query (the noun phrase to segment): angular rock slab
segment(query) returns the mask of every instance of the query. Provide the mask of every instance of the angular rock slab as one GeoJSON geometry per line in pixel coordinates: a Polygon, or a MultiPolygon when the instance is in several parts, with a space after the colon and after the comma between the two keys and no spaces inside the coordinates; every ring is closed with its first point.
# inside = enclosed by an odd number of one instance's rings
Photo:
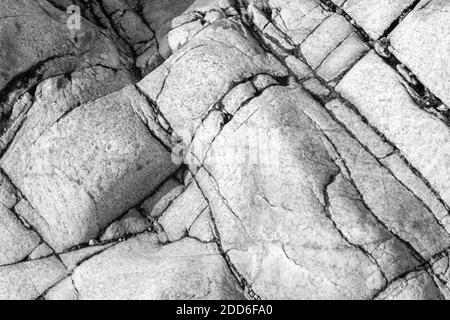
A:
{"type": "Polygon", "coordinates": [[[167,209],[158,221],[162,226],[168,237],[169,241],[173,242],[182,239],[188,232],[188,231],[200,214],[206,209],[208,204],[195,183],[191,183],[183,193],[177,198],[173,202],[167,209]]]}
{"type": "Polygon", "coordinates": [[[391,44],[393,48],[393,54],[413,72],[421,81],[428,88],[446,104],[450,106],[450,2],[443,0],[423,0],[417,6],[415,10],[411,12],[389,36],[391,44]]]}
{"type": "Polygon", "coordinates": [[[67,270],[61,262],[55,257],[51,257],[43,259],[25,262],[9,266],[0,267],[0,300],[31,300],[36,299],[42,295],[45,291],[62,279],[67,276],[67,270]]]}
{"type": "MultiPolygon", "coordinates": [[[[264,40],[279,54],[283,56],[294,53],[305,62],[321,77],[328,82],[338,77],[345,71],[368,50],[368,46],[360,38],[350,23],[341,15],[327,11],[322,7],[319,1],[312,0],[302,1],[289,1],[271,0],[266,2],[252,1],[248,8],[248,12],[255,25],[263,35],[264,40]],[[296,51],[295,46],[300,49],[296,51]]],[[[292,64],[292,57],[290,61],[285,60],[289,67],[302,79],[305,72],[296,72],[297,67],[292,64]]]]}
{"type": "Polygon", "coordinates": [[[397,73],[372,51],[356,65],[343,79],[336,88],[339,93],[354,105],[363,116],[395,145],[415,168],[426,178],[446,203],[450,206],[450,151],[450,129],[445,123],[416,105],[403,86],[397,73]]]}
{"type": "Polygon", "coordinates": [[[253,1],[256,5],[262,9],[270,8],[272,12],[272,17],[267,17],[272,19],[278,28],[290,37],[294,43],[299,44],[303,42],[325,19],[332,14],[321,8],[319,1],[313,0],[306,0],[302,1],[292,0],[270,0],[265,3],[262,1],[253,1]],[[259,5],[263,3],[263,6],[259,5]]]}
{"type": "Polygon", "coordinates": [[[164,58],[168,58],[173,52],[177,50],[177,45],[183,45],[206,26],[204,14],[208,11],[214,9],[218,9],[218,5],[217,1],[203,0],[158,0],[154,1],[146,1],[143,4],[143,15],[155,33],[158,44],[158,48],[160,53],[164,58]]]}
{"type": "Polygon", "coordinates": [[[79,107],[67,113],[52,125],[34,141],[20,140],[15,143],[27,146],[6,154],[1,161],[1,166],[26,197],[37,212],[33,217],[27,219],[52,246],[59,251],[93,239],[107,224],[144,199],[175,170],[175,165],[171,162],[170,154],[154,137],[135,111],[147,106],[147,102],[133,86],[79,107]]]}
{"type": "Polygon", "coordinates": [[[0,92],[13,79],[30,70],[45,67],[40,71],[44,78],[61,73],[72,71],[80,66],[89,66],[100,64],[118,69],[121,65],[121,59],[117,49],[111,40],[105,37],[99,29],[86,20],[82,19],[81,30],[72,35],[67,26],[68,15],[52,6],[49,2],[43,0],[33,1],[19,0],[21,1],[3,0],[0,5],[0,92]]]}
{"type": "Polygon", "coordinates": [[[341,2],[345,2],[342,8],[349,15],[367,32],[372,39],[378,39],[398,17],[400,17],[403,11],[413,4],[414,0],[367,0],[363,1],[357,0],[353,0],[341,1],[333,0],[336,4],[340,5],[341,2]]]}
{"type": "Polygon", "coordinates": [[[199,171],[195,178],[210,204],[220,241],[240,275],[245,278],[254,292],[262,298],[303,299],[371,298],[390,281],[400,275],[417,267],[421,262],[446,248],[450,243],[450,238],[423,205],[385,169],[353,138],[328,115],[327,111],[295,85],[287,88],[277,87],[268,89],[240,110],[214,141],[204,163],[204,168],[199,171]],[[396,195],[396,200],[383,202],[389,191],[396,195]]]}
{"type": "Polygon", "coordinates": [[[265,52],[247,29],[240,22],[230,19],[223,19],[215,22],[198,34],[194,39],[172,56],[161,66],[137,84],[147,95],[157,103],[158,107],[177,134],[183,138],[185,144],[189,144],[196,129],[201,123],[202,119],[226,93],[238,84],[258,74],[271,74],[275,76],[287,76],[287,71],[274,56],[265,52]]]}
{"type": "Polygon", "coordinates": [[[239,272],[261,298],[297,299],[369,297],[384,284],[383,277],[377,266],[361,251],[344,240],[328,216],[324,189],[340,171],[328,153],[314,124],[298,108],[303,102],[302,97],[287,88],[269,88],[240,111],[215,140],[204,164],[205,169],[199,171],[196,177],[201,188],[209,200],[222,246],[239,272]]]}
{"type": "Polygon", "coordinates": [[[389,285],[387,289],[376,298],[379,300],[443,300],[442,294],[431,276],[427,272],[422,270],[422,271],[413,272],[389,285]]]}
{"type": "Polygon", "coordinates": [[[39,236],[34,231],[28,230],[25,227],[17,217],[7,208],[0,204],[0,266],[14,263],[22,260],[26,257],[40,244],[41,240],[39,236]]]}
{"type": "Polygon", "coordinates": [[[146,300],[163,299],[185,299],[189,300],[206,299],[244,299],[243,293],[219,252],[215,244],[204,244],[192,239],[184,239],[180,241],[163,247],[158,244],[157,237],[153,234],[144,234],[117,245],[85,262],[74,271],[73,278],[74,284],[78,291],[78,298],[91,300],[120,299],[142,299],[146,300]]]}

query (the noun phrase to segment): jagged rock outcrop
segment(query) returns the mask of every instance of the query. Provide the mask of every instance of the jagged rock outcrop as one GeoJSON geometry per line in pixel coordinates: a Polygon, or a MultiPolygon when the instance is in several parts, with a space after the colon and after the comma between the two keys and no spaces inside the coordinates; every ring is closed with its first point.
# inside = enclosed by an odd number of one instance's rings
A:
{"type": "Polygon", "coordinates": [[[88,1],[68,0],[4,1],[0,4],[0,247],[0,299],[450,299],[449,277],[450,215],[449,47],[448,26],[450,6],[446,1],[242,0],[100,0],[88,1]],[[67,23],[79,18],[79,29],[67,23]],[[81,15],[65,9],[76,5],[81,15]]]}

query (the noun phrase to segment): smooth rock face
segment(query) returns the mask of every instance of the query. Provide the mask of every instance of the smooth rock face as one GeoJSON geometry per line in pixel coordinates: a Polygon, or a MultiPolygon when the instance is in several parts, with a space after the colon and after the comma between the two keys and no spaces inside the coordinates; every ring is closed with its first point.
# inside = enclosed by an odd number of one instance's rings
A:
{"type": "Polygon", "coordinates": [[[18,1],[2,0],[0,14],[0,299],[84,300],[155,299],[203,300],[208,299],[406,299],[417,300],[450,299],[450,147],[448,1],[338,0],[174,0],[18,1]],[[69,5],[79,6],[71,13],[66,10],[69,5]]]}
{"type": "MultiPolygon", "coordinates": [[[[277,88],[268,90],[249,104],[242,114],[238,114],[215,141],[205,164],[204,178],[199,181],[208,197],[217,197],[211,204],[224,250],[231,250],[229,254],[231,259],[241,273],[245,275],[255,291],[262,293],[264,298],[331,298],[346,294],[340,287],[353,287],[348,291],[368,296],[383,284],[382,276],[370,259],[343,239],[328,217],[323,189],[334,175],[340,172],[323,145],[311,121],[297,108],[293,108],[293,101],[302,97],[289,90],[277,88]],[[257,138],[271,143],[266,149],[279,145],[279,150],[273,150],[264,162],[257,162],[250,166],[245,166],[245,159],[237,158],[225,163],[220,162],[221,155],[227,154],[234,145],[227,145],[225,141],[238,141],[239,137],[250,139],[256,133],[260,134],[257,138]],[[325,269],[332,272],[342,282],[335,286],[326,280],[325,269]],[[311,248],[321,248],[322,253],[315,252],[317,259],[301,262],[299,257],[312,255],[311,248]],[[330,259],[334,248],[340,248],[343,259],[330,259]],[[305,175],[310,169],[315,172],[308,180],[305,175]],[[287,187],[298,196],[293,198],[286,191],[287,187]],[[213,184],[211,176],[218,182],[216,188],[207,184],[213,184]],[[332,261],[336,267],[329,269],[325,266],[332,261]],[[370,274],[373,281],[368,287],[366,281],[370,274]],[[291,277],[291,281],[275,281],[275,276],[285,280],[291,277]],[[317,292],[318,282],[322,284],[322,293],[317,292]],[[321,165],[315,161],[316,157],[321,157],[321,165]],[[286,98],[273,100],[275,96],[286,98]],[[316,230],[310,234],[306,230],[316,230]],[[281,285],[283,294],[279,296],[281,285]]],[[[238,153],[245,156],[245,149],[238,153]]]]}
{"type": "Polygon", "coordinates": [[[73,285],[73,280],[70,278],[72,277],[68,277],[61,281],[49,290],[44,296],[45,300],[78,300],[78,294],[75,287],[73,285]]]}
{"type": "Polygon", "coordinates": [[[159,220],[159,222],[168,236],[169,241],[174,242],[183,238],[196,220],[203,212],[207,207],[208,205],[201,192],[195,183],[191,183],[183,194],[182,194],[173,202],[171,206],[167,208],[163,215],[159,220]]]}
{"type": "Polygon", "coordinates": [[[25,227],[17,217],[8,209],[2,205],[0,205],[0,240],[1,244],[0,251],[0,266],[10,264],[21,261],[33,251],[40,243],[40,237],[34,232],[25,228],[25,227]]]}
{"type": "Polygon", "coordinates": [[[159,218],[166,210],[185,189],[185,187],[179,182],[173,179],[170,179],[165,182],[155,193],[144,202],[141,206],[145,213],[152,218],[159,218]]]}
{"type": "Polygon", "coordinates": [[[145,231],[151,227],[150,222],[140,213],[137,210],[133,209],[121,219],[111,224],[105,231],[100,238],[100,242],[105,242],[114,240],[119,239],[127,235],[132,234],[136,234],[141,233],[145,231]]]}
{"type": "MultiPolygon", "coordinates": [[[[353,0],[341,1],[345,2],[343,6],[341,6],[357,23],[363,27],[366,32],[370,35],[372,39],[378,39],[401,14],[406,9],[413,4],[414,0],[367,0],[363,1],[353,0]]],[[[334,2],[340,2],[338,1],[333,1],[334,2]]]]}
{"type": "Polygon", "coordinates": [[[450,70],[449,72],[450,56],[449,52],[450,44],[450,27],[448,23],[450,16],[450,3],[447,1],[437,0],[427,1],[423,0],[417,5],[416,10],[412,11],[389,36],[394,54],[416,74],[421,81],[437,96],[448,105],[450,104],[450,70]]]}
{"type": "Polygon", "coordinates": [[[51,257],[40,260],[25,262],[14,265],[0,267],[0,298],[3,300],[29,300],[38,298],[49,288],[65,277],[67,273],[66,269],[56,257],[51,257]]]}
{"type": "MultiPolygon", "coordinates": [[[[123,61],[118,49],[111,40],[104,36],[98,27],[83,19],[79,30],[72,34],[68,28],[66,22],[69,17],[66,13],[57,9],[45,0],[33,1],[16,1],[4,0],[0,5],[0,45],[2,49],[0,55],[0,92],[2,92],[2,100],[9,91],[3,92],[7,85],[21,93],[21,86],[20,79],[22,75],[31,76],[29,83],[25,81],[22,86],[37,84],[37,78],[42,79],[83,68],[99,65],[103,65],[111,68],[120,69],[124,68],[123,61]]],[[[3,107],[3,112],[9,112],[8,108],[3,107]]]]}
{"type": "Polygon", "coordinates": [[[143,7],[143,16],[153,29],[156,30],[156,36],[159,47],[159,52],[164,58],[168,58],[172,53],[178,49],[180,45],[184,45],[189,40],[197,33],[204,28],[204,21],[202,18],[205,12],[218,7],[217,1],[201,0],[191,0],[187,1],[171,0],[157,0],[155,1],[145,1],[143,7]],[[180,37],[184,38],[180,44],[180,37]]]}
{"type": "Polygon", "coordinates": [[[399,148],[413,166],[417,168],[420,172],[432,185],[448,205],[450,204],[450,188],[449,183],[450,171],[450,128],[440,120],[417,106],[407,92],[400,80],[400,76],[387,65],[372,51],[352,69],[339,84],[337,89],[344,97],[354,104],[361,114],[399,148]]]}
{"type": "Polygon", "coordinates": [[[76,108],[53,125],[34,142],[24,141],[26,145],[32,144],[31,148],[6,155],[2,160],[2,166],[17,186],[19,186],[39,215],[35,220],[37,228],[46,240],[56,248],[62,250],[96,237],[99,231],[128,208],[138,203],[147,196],[168,176],[173,173],[174,167],[170,160],[170,155],[158,141],[153,138],[148,129],[132,109],[147,104],[146,100],[131,86],[121,92],[107,96],[94,102],[76,108]]]}
{"type": "Polygon", "coordinates": [[[80,299],[221,299],[240,299],[244,297],[242,292],[216,248],[214,244],[206,245],[191,239],[186,239],[176,243],[162,247],[158,243],[155,236],[147,234],[125,242],[91,259],[80,266],[73,274],[74,284],[78,290],[80,299]]]}
{"type": "Polygon", "coordinates": [[[225,19],[216,22],[202,32],[151,74],[141,81],[138,86],[156,102],[160,110],[171,124],[176,133],[182,137],[186,143],[189,143],[196,128],[201,123],[201,119],[219,99],[223,96],[232,88],[233,84],[261,73],[268,73],[278,76],[286,75],[287,71],[274,56],[265,52],[250,33],[240,22],[225,19]],[[215,77],[218,73],[221,77],[215,77]],[[228,63],[233,60],[233,64],[228,63]]]}
{"type": "Polygon", "coordinates": [[[388,287],[378,298],[384,300],[442,300],[443,297],[441,292],[437,288],[431,276],[425,271],[421,271],[419,272],[413,272],[404,279],[397,280],[388,287]]]}
{"type": "Polygon", "coordinates": [[[284,286],[282,298],[356,298],[351,294],[369,298],[392,279],[419,264],[420,259],[428,259],[448,246],[450,237],[434,219],[433,215],[368,154],[311,99],[299,89],[272,88],[254,100],[225,127],[220,136],[216,138],[204,163],[205,170],[199,172],[198,177],[201,188],[209,199],[222,244],[240,273],[247,279],[255,292],[262,293],[264,298],[280,297],[280,287],[284,286]],[[255,152],[265,152],[265,161],[255,162],[248,166],[245,157],[255,157],[255,152]],[[245,158],[230,158],[225,156],[238,146],[242,149],[237,153],[245,158]],[[251,149],[253,136],[264,142],[257,151],[251,149]],[[391,193],[398,195],[398,203],[380,201],[391,193]],[[331,269],[338,284],[327,282],[331,269]],[[290,278],[290,282],[277,282],[273,277],[290,278]],[[315,259],[300,259],[313,254],[310,250],[314,251],[315,259]],[[345,164],[337,162],[336,151],[345,164]],[[287,189],[295,193],[297,197],[291,197],[287,189]],[[421,233],[417,239],[408,235],[421,233]],[[330,260],[336,249],[340,253],[330,260]],[[333,268],[325,267],[333,260],[333,268]],[[368,240],[368,234],[373,234],[373,240],[368,240]],[[347,215],[353,211],[354,218],[347,215]],[[242,142],[242,136],[249,140],[242,142]],[[391,261],[391,254],[397,257],[391,261]],[[320,282],[322,290],[317,291],[320,282]],[[431,227],[433,231],[422,229],[431,227]]]}

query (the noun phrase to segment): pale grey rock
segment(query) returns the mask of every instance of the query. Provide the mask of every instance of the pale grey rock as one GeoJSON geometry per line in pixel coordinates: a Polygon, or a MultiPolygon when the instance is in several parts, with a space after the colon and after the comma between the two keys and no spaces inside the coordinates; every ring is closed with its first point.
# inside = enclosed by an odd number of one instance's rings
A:
{"type": "Polygon", "coordinates": [[[282,50],[281,52],[285,51],[286,52],[290,52],[294,50],[296,46],[292,42],[287,40],[285,36],[274,24],[270,23],[268,23],[262,30],[263,33],[265,37],[266,41],[271,42],[274,47],[275,45],[275,50],[282,50]]]}
{"type": "Polygon", "coordinates": [[[214,140],[220,133],[222,128],[226,121],[226,117],[224,113],[220,111],[213,110],[209,113],[207,117],[196,131],[193,139],[188,149],[184,162],[190,165],[190,169],[195,173],[197,169],[196,166],[198,167],[202,164],[205,157],[209,150],[209,147],[214,140]]]}
{"type": "Polygon", "coordinates": [[[195,238],[202,242],[211,242],[215,240],[214,229],[213,223],[211,219],[211,210],[207,207],[196,219],[189,229],[188,232],[189,237],[195,238]]]}
{"type": "Polygon", "coordinates": [[[163,58],[159,54],[158,45],[155,41],[151,43],[147,44],[147,46],[140,51],[138,56],[136,60],[136,65],[142,72],[143,76],[147,75],[156,68],[163,62],[163,58]]]}
{"type": "Polygon", "coordinates": [[[328,188],[328,193],[330,205],[330,214],[337,226],[347,238],[350,242],[363,248],[377,263],[388,281],[393,280],[397,275],[402,274],[418,266],[420,263],[411,253],[402,241],[390,234],[389,230],[380,225],[377,220],[364,205],[363,200],[350,183],[342,175],[338,175],[335,180],[328,188]]]}
{"type": "Polygon", "coordinates": [[[329,55],[325,60],[323,60],[320,66],[317,70],[317,74],[326,81],[331,81],[342,75],[347,70],[365,54],[369,50],[369,46],[361,40],[357,34],[353,32],[336,48],[329,55]]]}
{"type": "Polygon", "coordinates": [[[275,87],[264,91],[262,95],[253,100],[235,116],[213,143],[211,152],[204,163],[205,169],[200,170],[196,178],[209,201],[218,230],[221,244],[240,274],[245,278],[256,293],[263,298],[292,299],[336,298],[370,296],[383,286],[384,280],[380,270],[364,253],[344,240],[327,215],[323,189],[331,178],[340,172],[321,141],[320,134],[300,109],[299,102],[303,101],[302,105],[314,102],[305,100],[306,94],[290,89],[275,87]],[[276,146],[280,149],[271,150],[262,161],[250,165],[246,160],[246,146],[239,137],[259,139],[262,153],[276,146]],[[227,154],[242,155],[237,157],[223,158],[227,154]],[[290,149],[302,150],[301,157],[290,149]],[[231,145],[226,141],[238,141],[231,145]]]}
{"type": "Polygon", "coordinates": [[[234,6],[236,1],[234,0],[218,0],[218,6],[223,9],[227,9],[234,6]]]}
{"type": "Polygon", "coordinates": [[[81,263],[87,260],[93,256],[109,248],[115,244],[111,243],[109,244],[103,245],[91,246],[76,250],[60,254],[61,260],[66,267],[70,271],[68,272],[73,272],[81,263]]]}
{"type": "Polygon", "coordinates": [[[163,46],[160,46],[160,51],[163,56],[167,58],[173,53],[180,49],[183,46],[197,34],[206,27],[203,20],[198,19],[191,22],[184,24],[169,31],[167,35],[167,47],[163,46]]]}
{"type": "Polygon", "coordinates": [[[424,182],[423,180],[418,177],[398,154],[394,154],[385,158],[381,159],[381,162],[386,165],[401,182],[405,185],[429,207],[432,212],[449,233],[450,231],[450,214],[449,212],[443,203],[429,188],[424,182]]]}
{"type": "Polygon", "coordinates": [[[412,254],[416,256],[423,261],[427,261],[446,248],[450,242],[450,236],[421,199],[418,198],[369,152],[365,150],[361,144],[351,137],[344,128],[336,124],[327,112],[314,103],[304,104],[304,110],[325,134],[329,140],[328,148],[344,174],[352,181],[361,194],[366,205],[377,219],[412,250],[412,254]]]}
{"type": "Polygon", "coordinates": [[[109,226],[107,228],[101,236],[100,238],[100,242],[105,242],[115,240],[128,235],[141,233],[147,230],[151,227],[151,222],[138,211],[136,209],[132,209],[122,218],[118,221],[114,222],[109,226]]]}
{"type": "Polygon", "coordinates": [[[203,0],[186,1],[172,0],[158,0],[156,1],[146,1],[143,5],[143,15],[151,27],[155,32],[156,38],[160,48],[160,53],[164,58],[168,58],[172,53],[173,49],[169,42],[169,35],[170,31],[183,25],[194,21],[195,20],[200,20],[201,16],[199,13],[204,13],[210,10],[218,7],[217,1],[203,0]]]}
{"type": "Polygon", "coordinates": [[[124,0],[107,0],[109,1],[101,0],[103,10],[106,15],[110,17],[111,22],[114,23],[115,28],[119,33],[120,36],[137,51],[148,42],[154,39],[154,33],[146,24],[137,13],[133,11],[129,3],[124,0]]]}
{"type": "MultiPolygon", "coordinates": [[[[367,0],[363,1],[355,0],[347,0],[342,7],[355,21],[359,25],[367,32],[372,39],[378,39],[389,27],[396,19],[400,17],[403,11],[413,4],[414,0],[367,0]]],[[[341,4],[337,3],[339,5],[343,5],[341,4]]]]}
{"type": "Polygon", "coordinates": [[[156,102],[159,108],[176,132],[186,144],[190,143],[195,129],[201,124],[201,119],[215,103],[227,93],[236,83],[262,73],[267,73],[276,76],[282,76],[287,75],[287,71],[275,57],[265,52],[245,27],[239,22],[231,20],[221,20],[214,23],[205,29],[161,66],[141,81],[138,86],[156,102]]]}
{"type": "Polygon", "coordinates": [[[431,184],[446,203],[450,205],[450,189],[449,184],[450,170],[450,155],[447,151],[450,147],[450,128],[439,119],[417,106],[413,101],[399,79],[399,75],[379,58],[373,51],[366,56],[343,78],[336,90],[345,98],[355,105],[359,112],[394,144],[408,160],[431,184]]]}
{"type": "Polygon", "coordinates": [[[192,239],[187,239],[165,246],[160,246],[155,235],[151,234],[144,234],[120,244],[90,259],[77,268],[72,277],[79,294],[79,299],[99,300],[108,299],[142,299],[146,300],[159,299],[187,299],[191,300],[204,299],[244,299],[243,293],[214,244],[204,244],[192,239]]]}
{"type": "MultiPolygon", "coordinates": [[[[35,77],[30,82],[25,84],[25,90],[39,79],[49,77],[82,68],[101,65],[116,69],[124,69],[128,63],[120,54],[116,45],[101,32],[99,28],[83,18],[80,30],[72,34],[67,26],[68,15],[52,6],[49,2],[44,0],[34,1],[18,1],[4,0],[0,5],[0,45],[3,49],[0,55],[0,90],[4,89],[8,84],[14,89],[19,87],[20,83],[15,82],[22,74],[32,69],[36,69],[34,73],[35,77]]],[[[9,100],[14,100],[17,94],[24,91],[20,89],[13,93],[9,100]]],[[[1,110],[6,113],[10,110],[1,110]]]]}
{"type": "Polygon", "coordinates": [[[157,186],[175,171],[176,167],[170,160],[170,154],[153,136],[148,128],[134,111],[148,102],[132,87],[128,87],[123,90],[77,108],[67,114],[49,127],[47,131],[35,140],[30,141],[26,138],[16,143],[17,149],[9,149],[7,154],[1,159],[1,166],[26,196],[38,215],[32,224],[52,247],[60,251],[88,241],[96,237],[99,231],[129,208],[137,204],[154,191],[157,186]]]}
{"type": "Polygon", "coordinates": [[[15,206],[18,201],[16,194],[16,191],[14,187],[6,176],[0,170],[0,203],[7,208],[11,209],[15,206]]]}
{"type": "Polygon", "coordinates": [[[29,93],[25,93],[13,104],[11,114],[7,122],[7,128],[5,132],[0,136],[0,150],[4,151],[14,138],[16,133],[23,123],[25,119],[27,114],[33,103],[33,97],[29,93]]]}
{"type": "Polygon", "coordinates": [[[398,280],[389,285],[387,289],[378,296],[376,300],[440,300],[443,298],[441,293],[430,275],[425,271],[418,271],[416,272],[412,272],[405,277],[398,280]]]}
{"type": "Polygon", "coordinates": [[[390,41],[393,48],[393,54],[413,72],[419,79],[426,86],[446,104],[450,106],[450,65],[449,42],[450,26],[448,22],[450,17],[450,1],[434,0],[430,1],[424,0],[417,5],[416,10],[412,11],[389,36],[390,41]]]}
{"type": "Polygon", "coordinates": [[[256,293],[263,298],[339,298],[372,297],[390,281],[446,248],[450,242],[450,237],[435,220],[432,214],[355,140],[319,105],[298,88],[282,88],[274,87],[253,100],[227,124],[212,145],[211,150],[196,178],[209,201],[218,230],[221,244],[240,274],[245,278],[256,293]],[[248,147],[239,137],[255,137],[255,128],[266,129],[259,133],[266,156],[265,161],[248,164],[248,147]],[[332,185],[340,171],[347,182],[339,187],[332,185]],[[225,158],[231,151],[245,158],[225,158]],[[277,138],[271,141],[269,132],[278,129],[277,138]],[[377,246],[363,238],[369,234],[377,246]],[[226,143],[234,140],[239,141],[235,146],[226,143]],[[395,195],[395,199],[387,200],[390,194],[395,195]],[[332,260],[334,267],[326,267],[332,260]],[[301,150],[300,154],[289,150],[301,150]]]}
{"type": "Polygon", "coordinates": [[[67,276],[67,270],[56,257],[51,257],[43,259],[25,262],[9,266],[0,267],[0,299],[5,300],[30,300],[38,298],[49,288],[67,276]]]}
{"type": "Polygon", "coordinates": [[[316,96],[320,98],[325,98],[330,94],[330,90],[325,86],[316,78],[312,78],[303,82],[303,86],[310,92],[316,96]]]}
{"type": "Polygon", "coordinates": [[[358,115],[349,107],[344,104],[343,100],[335,99],[326,104],[325,107],[332,112],[336,119],[346,127],[350,131],[362,145],[366,146],[377,158],[382,158],[394,152],[394,148],[386,142],[358,115]]]}
{"type": "Polygon", "coordinates": [[[175,199],[185,190],[185,186],[184,186],[177,181],[173,179],[169,179],[149,198],[140,206],[145,211],[148,216],[155,219],[159,218],[175,199]]]}
{"type": "Polygon", "coordinates": [[[209,24],[221,19],[226,18],[226,17],[225,13],[219,10],[211,10],[207,12],[206,12],[203,18],[204,21],[208,24],[209,24]]]}
{"type": "Polygon", "coordinates": [[[230,114],[234,114],[245,102],[249,100],[256,95],[256,89],[251,81],[249,81],[242,84],[236,86],[226,95],[222,101],[225,110],[230,114]]]}
{"type": "Polygon", "coordinates": [[[167,235],[170,242],[178,241],[187,235],[189,229],[200,215],[204,211],[208,205],[201,192],[198,188],[196,183],[192,182],[187,188],[167,209],[158,221],[161,225],[167,235]]]}
{"type": "MultiPolygon", "coordinates": [[[[68,75],[57,76],[42,82],[38,85],[34,94],[34,98],[29,95],[28,99],[29,103],[34,102],[27,112],[18,112],[18,117],[23,118],[20,122],[20,126],[16,127],[14,122],[9,128],[8,132],[12,130],[15,138],[15,141],[9,141],[10,145],[8,152],[21,156],[23,149],[27,150],[31,144],[35,141],[59,119],[74,108],[95,99],[112,92],[120,89],[128,83],[132,81],[130,74],[126,71],[117,70],[117,71],[103,67],[92,67],[92,68],[76,71],[68,75]]],[[[13,189],[6,184],[6,190],[13,189]]],[[[16,118],[13,111],[12,118],[16,118]]],[[[21,103],[20,99],[17,104],[21,103]]]]}
{"type": "Polygon", "coordinates": [[[73,284],[73,281],[71,277],[67,277],[58,283],[48,290],[44,296],[45,300],[56,300],[60,301],[62,300],[67,301],[74,300],[78,300],[78,294],[76,289],[73,284]]]}
{"type": "Polygon", "coordinates": [[[308,37],[300,46],[301,51],[309,66],[315,69],[321,65],[322,61],[332,53],[334,49],[340,45],[344,41],[352,34],[352,27],[345,18],[339,15],[333,15],[328,18],[310,35],[308,37]]]}
{"type": "Polygon", "coordinates": [[[14,213],[4,206],[0,204],[0,265],[9,265],[20,261],[24,259],[40,244],[41,240],[38,234],[31,230],[28,230],[14,214],[14,213]]]}
{"type": "Polygon", "coordinates": [[[42,243],[32,251],[28,257],[29,260],[34,260],[44,258],[54,254],[54,253],[53,249],[49,247],[46,243],[42,243]]]}
{"type": "Polygon", "coordinates": [[[263,74],[259,75],[257,75],[253,80],[253,84],[255,88],[259,91],[261,91],[265,89],[270,86],[272,86],[278,84],[278,83],[274,78],[269,75],[263,74]]]}
{"type": "Polygon", "coordinates": [[[268,17],[274,21],[276,26],[290,38],[296,44],[302,43],[324,20],[332,14],[323,10],[318,1],[314,0],[296,1],[298,0],[268,0],[264,6],[260,5],[261,9],[267,8],[267,6],[272,9],[272,17],[268,17]]]}
{"type": "Polygon", "coordinates": [[[404,19],[402,12],[413,2],[333,0],[342,9],[330,10],[329,4],[318,0],[190,0],[148,1],[126,0],[9,2],[0,5],[0,52],[0,128],[0,234],[0,299],[244,299],[450,299],[449,273],[450,221],[448,186],[448,131],[446,91],[447,67],[445,61],[447,4],[442,0],[415,2],[415,9],[404,19]],[[424,108],[399,74],[412,83],[416,79],[409,69],[444,102],[435,108],[424,108]],[[79,4],[83,18],[81,31],[68,30],[65,6],[79,4]],[[358,31],[361,27],[376,41],[398,17],[399,24],[389,39],[373,43],[358,31]],[[395,66],[395,58],[384,61],[368,48],[373,45],[385,59],[390,53],[406,65],[395,66]]]}
{"type": "Polygon", "coordinates": [[[285,59],[285,62],[287,66],[296,76],[299,80],[306,78],[312,74],[312,71],[310,67],[305,63],[295,57],[291,55],[285,59]]]}

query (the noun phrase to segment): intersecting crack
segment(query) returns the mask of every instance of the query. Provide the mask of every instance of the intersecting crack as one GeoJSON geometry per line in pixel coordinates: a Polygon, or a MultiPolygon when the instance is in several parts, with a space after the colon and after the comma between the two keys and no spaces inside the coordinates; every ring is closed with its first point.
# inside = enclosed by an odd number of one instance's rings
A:
{"type": "MultiPolygon", "coordinates": [[[[401,91],[442,126],[450,127],[450,111],[439,97],[443,93],[411,71],[388,39],[416,13],[431,8],[434,1],[414,0],[393,10],[377,34],[349,8],[351,1],[311,0],[298,1],[238,0],[202,1],[167,0],[157,4],[139,0],[40,0],[34,28],[27,26],[28,9],[9,7],[9,0],[0,5],[0,44],[7,54],[0,54],[0,203],[17,224],[9,226],[0,219],[0,245],[24,251],[11,258],[0,250],[0,282],[7,288],[0,292],[0,298],[52,299],[61,294],[77,299],[113,297],[208,299],[346,298],[393,299],[399,292],[407,297],[449,298],[450,212],[447,193],[399,143],[371,118],[367,119],[357,105],[344,98],[338,87],[371,54],[396,73],[401,91]],[[282,133],[278,146],[292,148],[278,160],[283,168],[274,169],[235,162],[229,171],[215,151],[255,124],[265,130],[282,130],[294,122],[295,140],[282,133]],[[78,5],[89,32],[68,32],[64,21],[68,4],[78,5]],[[355,128],[327,105],[336,98],[355,116],[355,128]],[[397,221],[410,206],[419,213],[408,221],[397,221]],[[371,136],[383,143],[382,151],[372,150],[371,136]],[[374,168],[383,174],[380,181],[370,181],[374,168]],[[180,144],[186,151],[181,164],[176,161],[180,144]],[[392,217],[384,213],[383,201],[393,210],[392,217]],[[364,126],[372,135],[367,139],[357,126],[364,126]],[[20,38],[29,31],[36,39],[20,38]],[[401,161],[401,170],[390,164],[401,161]],[[62,50],[53,39],[66,44],[62,50]],[[432,229],[436,234],[423,234],[432,229]]],[[[432,161],[434,154],[426,154],[420,161],[432,161]]],[[[257,143],[269,146],[268,137],[257,143]]],[[[250,145],[239,145],[249,153],[250,145]]]]}

